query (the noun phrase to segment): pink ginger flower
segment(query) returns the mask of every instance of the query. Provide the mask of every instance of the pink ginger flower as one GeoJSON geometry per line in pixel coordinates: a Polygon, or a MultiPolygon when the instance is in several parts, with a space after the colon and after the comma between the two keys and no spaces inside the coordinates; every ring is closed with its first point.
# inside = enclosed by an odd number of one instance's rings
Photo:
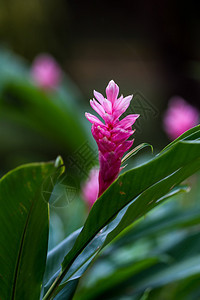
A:
{"type": "Polygon", "coordinates": [[[84,184],[82,188],[82,196],[84,200],[90,208],[91,208],[94,203],[97,199],[98,198],[99,186],[98,177],[99,173],[99,169],[98,168],[94,168],[92,169],[91,170],[88,179],[84,184]]]}
{"type": "Polygon", "coordinates": [[[181,97],[175,96],[177,97],[172,97],[169,102],[168,108],[164,116],[163,123],[164,129],[171,140],[174,140],[186,131],[195,126],[198,125],[199,121],[199,113],[197,109],[188,103],[183,99],[181,97]]]}
{"type": "Polygon", "coordinates": [[[61,70],[59,66],[52,56],[51,56],[47,54],[40,54],[40,55],[36,57],[33,63],[31,70],[31,75],[37,85],[45,90],[50,90],[56,88],[59,84],[61,80],[61,70]]]}
{"type": "Polygon", "coordinates": [[[106,190],[117,177],[122,168],[121,167],[121,161],[122,157],[127,150],[129,150],[133,143],[133,140],[127,140],[134,132],[131,127],[139,116],[138,114],[130,114],[123,119],[119,120],[120,116],[125,112],[128,107],[133,96],[131,95],[126,97],[120,96],[118,99],[119,89],[117,84],[111,79],[106,89],[107,98],[95,90],[94,95],[96,99],[90,100],[90,105],[100,116],[104,121],[104,123],[95,116],[89,113],[85,114],[87,119],[92,123],[92,129],[91,127],[92,134],[97,143],[99,152],[99,161],[100,165],[99,176],[99,192],[98,197],[106,190]]]}

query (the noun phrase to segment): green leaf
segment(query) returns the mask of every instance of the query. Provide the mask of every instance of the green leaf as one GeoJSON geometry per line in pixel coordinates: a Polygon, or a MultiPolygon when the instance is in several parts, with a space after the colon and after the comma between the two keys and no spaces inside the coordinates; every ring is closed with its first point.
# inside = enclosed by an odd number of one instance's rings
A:
{"type": "Polygon", "coordinates": [[[61,146],[65,149],[69,149],[71,151],[75,151],[89,139],[82,123],[75,109],[68,105],[62,103],[57,94],[51,94],[45,93],[35,87],[28,82],[24,83],[19,80],[17,81],[8,83],[4,87],[3,93],[2,109],[8,120],[14,121],[28,128],[40,133],[44,136],[51,140],[59,146],[61,146]]]}
{"type": "MultiPolygon", "coordinates": [[[[105,241],[107,237],[117,227],[124,215],[126,211],[123,209],[113,221],[97,235],[78,257],[65,276],[64,281],[69,280],[75,280],[80,277],[81,277],[92,261],[98,253],[105,245],[105,241]]],[[[59,274],[61,270],[59,265],[61,261],[61,257],[68,253],[71,246],[71,240],[74,244],[74,234],[63,241],[60,245],[50,252],[49,258],[47,261],[47,265],[51,265],[52,260],[55,264],[57,260],[55,273],[53,274],[51,273],[52,278],[49,281],[45,286],[45,292],[51,287],[51,285],[55,280],[59,274]],[[66,253],[64,250],[64,244],[66,248],[66,253]]],[[[168,194],[163,198],[167,199],[172,196],[187,190],[189,188],[185,187],[179,187],[175,188],[168,194]]],[[[69,292],[71,286],[64,283],[59,286],[57,291],[59,296],[60,295],[59,291],[63,288],[69,292]]],[[[163,201],[165,199],[159,199],[163,201]]],[[[76,234],[77,236],[77,231],[76,234]]]]}
{"type": "MultiPolygon", "coordinates": [[[[98,280],[90,287],[84,289],[84,287],[80,290],[75,299],[85,300],[86,299],[90,300],[95,299],[110,299],[115,295],[124,295],[128,289],[128,294],[134,296],[144,291],[149,288],[153,290],[154,289],[165,285],[174,282],[187,278],[196,274],[200,274],[200,269],[199,264],[200,260],[200,256],[198,252],[199,248],[199,234],[195,233],[190,236],[187,234],[183,234],[183,236],[168,247],[167,242],[165,245],[164,251],[159,252],[159,248],[154,250],[154,254],[156,254],[157,260],[153,265],[146,264],[142,267],[138,266],[135,273],[131,274],[130,269],[130,264],[122,268],[123,267],[116,268],[113,273],[98,280]],[[161,258],[166,256],[165,260],[161,258]]],[[[131,265],[137,266],[138,262],[134,261],[131,265]]],[[[149,257],[148,259],[154,259],[149,257]]]]}
{"type": "Polygon", "coordinates": [[[169,261],[163,264],[158,264],[156,268],[152,268],[146,269],[146,272],[138,274],[137,277],[131,279],[132,283],[133,293],[136,293],[146,289],[148,287],[156,288],[167,284],[173,282],[181,280],[187,278],[196,274],[200,274],[200,262],[199,247],[200,245],[199,240],[200,236],[199,232],[192,233],[188,233],[182,234],[182,238],[175,240],[172,246],[166,244],[165,249],[164,248],[165,254],[169,256],[169,261]]]}
{"type": "Polygon", "coordinates": [[[71,300],[73,297],[78,285],[79,281],[79,279],[76,279],[72,280],[68,281],[68,282],[65,286],[61,288],[59,293],[53,298],[56,300],[71,300]]]}
{"type": "Polygon", "coordinates": [[[31,75],[31,69],[27,62],[7,49],[0,48],[0,138],[1,142],[0,153],[3,163],[2,168],[6,170],[9,169],[8,163],[12,165],[18,165],[22,162],[37,161],[44,158],[44,155],[50,153],[47,157],[52,157],[52,153],[60,153],[64,158],[68,159],[70,166],[77,167],[78,171],[86,165],[85,160],[90,159],[85,173],[90,172],[91,164],[95,164],[96,153],[94,149],[95,142],[90,133],[90,124],[86,119],[84,115],[85,109],[83,96],[79,90],[66,74],[62,73],[62,81],[56,89],[45,91],[35,84],[31,75]]]}
{"type": "MultiPolygon", "coordinates": [[[[159,155],[149,162],[125,173],[118,178],[93,205],[92,209],[83,229],[76,241],[75,245],[66,257],[62,265],[64,272],[69,268],[72,263],[85,247],[102,228],[111,221],[113,217],[133,199],[135,199],[143,192],[161,180],[166,178],[171,175],[172,179],[170,177],[170,184],[163,193],[164,196],[174,185],[178,183],[179,173],[175,177],[173,174],[188,164],[187,172],[185,172],[183,168],[180,172],[182,181],[200,168],[200,141],[180,141],[167,151],[159,155]],[[190,163],[192,164],[190,169],[190,163]]],[[[148,212],[152,208],[154,207],[156,202],[162,193],[162,191],[155,189],[159,193],[159,197],[150,198],[144,200],[140,199],[140,203],[136,202],[135,208],[137,209],[135,212],[135,217],[132,218],[132,222],[148,212]]]]}
{"type": "MultiPolygon", "coordinates": [[[[44,277],[43,284],[45,288],[44,293],[46,292],[55,278],[59,273],[60,269],[60,265],[65,256],[71,249],[75,242],[75,241],[81,230],[81,228],[73,233],[54,248],[48,253],[46,269],[44,277]]],[[[195,208],[195,212],[190,212],[183,216],[178,210],[174,217],[174,213],[171,219],[170,217],[170,221],[165,217],[163,220],[163,215],[161,220],[156,220],[154,226],[147,224],[143,222],[144,226],[138,231],[140,232],[135,232],[135,227],[133,232],[129,232],[128,240],[133,240],[137,239],[137,235],[145,235],[146,230],[148,235],[150,229],[154,233],[158,229],[165,227],[167,221],[167,225],[172,226],[174,225],[174,223],[179,221],[180,218],[184,223],[193,222],[194,216],[197,223],[199,220],[199,213],[195,208]],[[162,220],[164,224],[162,226],[162,220]]],[[[188,186],[181,186],[173,189],[170,193],[165,196],[165,199],[186,191],[188,190],[188,186]]],[[[116,218],[112,223],[116,226],[119,220],[116,218]]],[[[104,235],[112,230],[104,230],[102,234],[104,235]]],[[[123,244],[127,241],[124,241],[122,237],[120,240],[123,244]]],[[[98,235],[100,238],[101,234],[98,235]]],[[[171,210],[170,213],[171,215],[171,210]]]]}
{"type": "MultiPolygon", "coordinates": [[[[177,227],[173,228],[169,227],[166,221],[167,217],[169,222],[171,221],[171,209],[165,216],[165,220],[163,225],[160,216],[159,221],[161,224],[161,231],[158,225],[155,231],[154,211],[150,217],[147,217],[148,221],[146,225],[146,232],[140,232],[139,228],[143,226],[144,220],[131,229],[132,235],[128,233],[127,238],[127,242],[124,246],[124,238],[119,239],[121,247],[120,250],[118,241],[109,246],[104,252],[83,280],[81,287],[75,297],[75,299],[110,299],[113,294],[125,296],[127,289],[130,295],[131,290],[134,295],[143,291],[148,287],[156,288],[172,282],[187,278],[196,274],[200,274],[200,269],[198,265],[199,257],[199,238],[198,225],[192,228],[188,228],[177,230],[177,227]],[[148,258],[147,257],[156,256],[160,261],[151,269],[147,264],[146,268],[140,268],[135,276],[130,275],[125,278],[122,274],[127,274],[131,264],[137,264],[138,259],[148,258]],[[151,227],[154,227],[154,237],[152,237],[151,227]],[[117,278],[120,278],[117,283],[117,278]],[[130,236],[133,238],[129,240],[130,236]],[[147,227],[149,227],[149,232],[147,227]]],[[[180,218],[176,215],[175,224],[179,227],[186,222],[181,217],[181,209],[179,209],[180,218]]],[[[196,221],[196,216],[191,209],[192,214],[189,219],[196,221]]],[[[166,205],[164,205],[164,210],[166,209],[166,205]]],[[[200,210],[198,214],[200,217],[200,210]]]]}
{"type": "Polygon", "coordinates": [[[140,299],[141,300],[147,300],[149,296],[149,294],[151,290],[152,289],[146,289],[144,293],[140,299]]]}
{"type": "MultiPolygon", "coordinates": [[[[161,212],[160,217],[152,215],[154,218],[154,220],[143,219],[136,227],[135,225],[128,229],[127,231],[123,232],[121,236],[117,239],[113,245],[114,248],[118,247],[119,248],[131,243],[141,238],[151,237],[159,233],[161,236],[163,231],[169,230],[173,230],[176,228],[188,228],[195,225],[200,223],[200,209],[196,207],[191,209],[183,210],[178,209],[173,206],[168,209],[165,205],[165,213],[161,212]]],[[[106,252],[108,256],[110,251],[112,252],[112,246],[106,252]]]]}
{"type": "Polygon", "coordinates": [[[80,291],[75,297],[75,299],[87,300],[96,299],[104,299],[104,292],[107,292],[107,290],[115,290],[118,286],[120,284],[127,281],[128,279],[132,277],[139,272],[141,272],[152,266],[156,265],[159,261],[159,258],[155,257],[149,257],[151,258],[147,258],[132,262],[132,264],[127,265],[123,267],[118,268],[115,273],[110,276],[105,277],[98,281],[97,282],[92,288],[87,291],[87,287],[84,292],[84,288],[80,290],[80,291]]]}
{"type": "MultiPolygon", "coordinates": [[[[174,185],[177,185],[194,172],[200,169],[200,159],[197,161],[192,162],[194,163],[189,164],[173,173],[157,183],[153,185],[142,193],[135,199],[131,201],[119,223],[107,237],[104,246],[114,239],[120,232],[131,224],[156,206],[164,201],[174,194],[173,190],[171,191],[174,185]]],[[[179,188],[178,192],[185,191],[185,189],[181,190],[179,188]]]]}
{"type": "Polygon", "coordinates": [[[45,294],[52,283],[52,282],[58,273],[59,274],[61,266],[62,261],[66,254],[70,251],[74,244],[76,239],[79,234],[81,230],[81,229],[78,230],[74,232],[58,245],[50,251],[48,253],[46,267],[44,276],[43,281],[43,293],[41,294],[45,294]]]}
{"type": "Polygon", "coordinates": [[[48,239],[49,214],[48,199],[53,188],[52,183],[52,179],[54,180],[63,172],[62,161],[59,157],[55,162],[30,164],[21,166],[11,171],[1,178],[0,183],[0,277],[0,299],[25,299],[34,300],[39,299],[40,295],[41,286],[45,268],[48,239]]]}
{"type": "Polygon", "coordinates": [[[185,132],[176,139],[166,146],[161,152],[161,153],[165,151],[171,147],[175,145],[174,144],[178,142],[178,141],[185,140],[195,140],[196,138],[200,138],[200,125],[198,125],[194,127],[185,132]]]}
{"type": "Polygon", "coordinates": [[[139,145],[133,149],[123,157],[122,162],[122,164],[128,160],[130,158],[138,153],[139,151],[148,146],[149,147],[151,148],[153,154],[153,149],[152,145],[151,145],[147,143],[143,143],[139,145]]]}
{"type": "MultiPolygon", "coordinates": [[[[70,267],[76,259],[81,260],[79,255],[88,244],[103,227],[107,224],[120,212],[117,221],[110,224],[110,228],[103,231],[104,237],[103,243],[100,241],[95,251],[104,244],[104,246],[109,242],[127,226],[145,214],[154,207],[166,199],[165,195],[170,194],[173,187],[195,172],[200,168],[200,141],[179,141],[166,151],[158,155],[151,161],[132,170],[125,173],[119,177],[95,203],[85,224],[72,249],[66,256],[62,265],[62,270],[46,295],[43,299],[49,299],[56,289],[56,287],[63,279],[67,280],[72,279],[70,270],[70,267]],[[123,218],[127,210],[128,218],[123,218]],[[131,202],[131,208],[125,206],[131,202]],[[68,271],[68,276],[64,277],[68,271]]],[[[94,253],[93,249],[90,251],[88,247],[88,257],[94,253]]]]}

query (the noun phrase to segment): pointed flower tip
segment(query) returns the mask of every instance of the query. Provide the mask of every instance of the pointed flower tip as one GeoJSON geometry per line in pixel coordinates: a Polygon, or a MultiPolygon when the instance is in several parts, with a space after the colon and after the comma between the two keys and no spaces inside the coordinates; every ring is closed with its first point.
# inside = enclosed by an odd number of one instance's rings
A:
{"type": "Polygon", "coordinates": [[[113,81],[115,80],[111,80],[108,84],[107,89],[106,87],[106,91],[107,99],[112,103],[114,103],[116,100],[118,96],[119,92],[119,86],[113,81]]]}
{"type": "Polygon", "coordinates": [[[107,88],[113,86],[117,85],[116,84],[114,80],[113,79],[109,81],[107,88]]]}
{"type": "Polygon", "coordinates": [[[116,84],[115,83],[113,79],[111,80],[110,80],[109,84],[112,83],[116,84]]]}
{"type": "Polygon", "coordinates": [[[107,90],[112,89],[113,90],[118,89],[119,91],[119,88],[117,84],[116,84],[114,80],[110,80],[110,82],[109,82],[107,87],[106,90],[109,89],[107,90]]]}

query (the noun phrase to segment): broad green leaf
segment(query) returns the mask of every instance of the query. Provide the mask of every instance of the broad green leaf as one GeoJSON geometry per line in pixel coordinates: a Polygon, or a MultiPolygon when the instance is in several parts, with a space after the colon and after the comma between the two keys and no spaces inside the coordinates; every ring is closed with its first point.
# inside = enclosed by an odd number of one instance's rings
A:
{"type": "Polygon", "coordinates": [[[79,234],[81,229],[79,229],[73,233],[48,253],[46,267],[44,276],[43,281],[43,293],[45,294],[47,290],[47,287],[49,287],[57,274],[59,274],[62,261],[66,254],[70,251],[74,244],[76,239],[79,234]]]}
{"type": "MultiPolygon", "coordinates": [[[[103,245],[106,238],[111,231],[117,226],[124,215],[122,211],[103,231],[99,233],[97,237],[91,242],[81,254],[76,262],[75,266],[71,267],[68,274],[67,273],[66,278],[69,277],[73,280],[80,277],[87,268],[89,264],[93,258],[93,255],[97,254],[96,249],[99,249],[103,245]]],[[[47,259],[47,263],[46,270],[43,283],[44,285],[44,294],[45,294],[58,275],[61,270],[61,266],[60,265],[65,256],[69,251],[72,247],[77,237],[80,232],[80,229],[72,234],[57,246],[49,252],[47,259]]],[[[187,187],[178,187],[173,189],[170,193],[165,196],[165,200],[166,199],[179,193],[187,190],[187,187]]]]}
{"type": "MultiPolygon", "coordinates": [[[[82,275],[87,269],[91,262],[96,256],[98,253],[99,248],[103,243],[105,239],[106,235],[111,230],[108,225],[108,229],[95,237],[93,240],[84,250],[71,267],[69,271],[66,276],[69,279],[66,286],[66,282],[65,284],[59,286],[56,292],[56,295],[60,296],[60,292],[63,288],[66,290],[70,290],[71,286],[67,284],[70,282],[79,279],[82,275]]],[[[55,280],[58,276],[61,270],[61,263],[65,256],[67,252],[71,249],[76,237],[80,231],[79,230],[67,238],[59,245],[50,251],[47,260],[47,264],[46,275],[44,279],[44,285],[43,294],[48,291],[51,286],[55,280]]],[[[112,224],[111,227],[112,229],[112,224]]]]}
{"type": "Polygon", "coordinates": [[[52,183],[52,178],[56,178],[63,172],[62,161],[59,157],[55,162],[30,164],[21,166],[11,171],[1,178],[0,183],[0,275],[0,299],[4,300],[25,299],[34,300],[39,299],[43,275],[44,275],[48,242],[48,232],[49,214],[48,199],[53,188],[52,183]]]}
{"type": "MultiPolygon", "coordinates": [[[[87,268],[92,260],[94,256],[90,257],[93,253],[95,256],[96,249],[102,247],[106,238],[109,234],[120,222],[124,214],[123,211],[109,224],[109,226],[100,233],[98,235],[86,248],[76,261],[75,266],[71,267],[67,274],[65,279],[71,278],[69,282],[71,282],[71,280],[75,280],[81,276],[87,268]]],[[[70,247],[72,247],[71,240],[74,244],[74,235],[72,235],[60,244],[60,245],[50,252],[49,258],[47,261],[47,266],[49,265],[51,270],[53,269],[51,265],[53,260],[56,267],[54,276],[52,272],[50,274],[52,277],[46,285],[45,287],[45,291],[49,290],[48,289],[59,274],[60,268],[60,263],[63,256],[68,252],[70,247]],[[66,252],[64,251],[66,247],[66,252]]],[[[189,190],[187,186],[183,187],[177,187],[172,190],[169,194],[162,198],[162,200],[167,199],[172,196],[176,195],[181,192],[189,190]]],[[[192,219],[199,220],[199,213],[196,217],[196,213],[185,217],[182,222],[196,222],[192,219]]],[[[131,242],[133,238],[135,241],[141,236],[133,231],[128,239],[131,242]]],[[[67,285],[64,284],[59,287],[59,290],[66,289],[69,293],[70,287],[67,282],[67,285]]],[[[149,230],[153,226],[147,225],[147,235],[149,230]]],[[[157,227],[154,227],[154,233],[157,227]]],[[[112,247],[109,247],[112,253],[112,247]]],[[[160,228],[163,228],[162,223],[160,228]]],[[[60,294],[58,292],[58,297],[60,294]]]]}
{"type": "MultiPolygon", "coordinates": [[[[102,248],[106,245],[105,242],[106,239],[113,230],[117,227],[124,215],[126,211],[126,210],[123,209],[113,221],[96,236],[93,240],[84,250],[79,256],[74,263],[67,273],[64,279],[65,281],[68,280],[74,280],[82,276],[82,275],[86,269],[87,269],[91,262],[102,248]]],[[[172,196],[184,191],[186,191],[186,187],[178,187],[180,188],[176,188],[160,200],[161,201],[165,200],[172,196]]],[[[57,271],[53,276],[46,286],[46,290],[50,287],[59,274],[59,269],[57,266],[57,271]]],[[[65,287],[65,283],[61,285],[60,285],[57,291],[61,290],[66,287],[66,290],[70,289],[70,286],[66,285],[65,287]]],[[[67,240],[67,238],[65,243],[68,249],[67,240]]],[[[62,246],[63,242],[61,245],[62,246]]]]}
{"type": "MultiPolygon", "coordinates": [[[[121,256],[119,256],[119,249],[114,247],[115,243],[106,257],[102,256],[100,260],[93,268],[92,273],[85,277],[82,283],[81,288],[74,299],[110,299],[112,294],[121,295],[125,296],[126,289],[134,295],[143,291],[147,288],[156,288],[166,284],[187,278],[196,274],[200,274],[199,261],[199,234],[197,226],[189,230],[180,230],[173,229],[173,232],[168,231],[161,235],[158,228],[157,239],[154,235],[153,241],[151,236],[140,236],[140,247],[146,248],[147,244],[148,246],[145,255],[145,251],[139,252],[137,256],[133,254],[137,250],[134,244],[138,241],[137,234],[135,235],[136,239],[131,241],[126,248],[132,254],[128,254],[131,258],[130,262],[126,260],[126,264],[124,267],[120,258],[120,257],[125,259],[127,254],[123,256],[122,249],[120,249],[121,256]],[[161,260],[153,268],[146,266],[146,268],[139,270],[136,276],[127,276],[127,279],[119,275],[127,272],[132,260],[132,264],[136,263],[139,258],[155,256],[161,260]],[[99,278],[99,275],[101,269],[100,265],[109,265],[110,262],[112,267],[108,272],[103,270],[99,278]],[[120,277],[120,279],[116,284],[112,283],[120,277]],[[149,245],[146,243],[149,239],[149,245]],[[96,275],[96,281],[93,280],[96,275]]],[[[151,227],[152,218],[149,222],[149,227],[151,227]]],[[[170,215],[167,216],[170,222],[170,215]]]]}
{"type": "Polygon", "coordinates": [[[191,140],[195,140],[195,139],[200,137],[200,125],[198,125],[194,127],[185,132],[176,139],[166,146],[161,152],[161,153],[165,151],[171,147],[176,143],[181,140],[185,140],[186,139],[191,140]]]}
{"type": "MultiPolygon", "coordinates": [[[[108,273],[113,273],[113,269],[120,269],[124,262],[127,264],[131,263],[139,258],[145,258],[150,255],[152,255],[152,248],[155,248],[156,254],[161,248],[163,252],[167,245],[169,247],[167,240],[171,239],[176,241],[178,239],[174,238],[176,232],[189,232],[191,233],[196,230],[200,220],[200,210],[197,206],[190,208],[184,208],[179,204],[183,203],[179,201],[175,202],[172,198],[171,201],[163,205],[155,210],[149,215],[133,226],[128,230],[127,230],[105,249],[93,266],[91,270],[89,270],[89,274],[86,274],[86,278],[83,278],[82,286],[86,285],[91,286],[97,279],[106,277],[108,273]]],[[[160,253],[159,256],[166,256],[165,253],[160,253]]]]}
{"type": "MultiPolygon", "coordinates": [[[[190,169],[189,164],[193,163],[189,174],[184,175],[184,169],[183,171],[182,180],[186,178],[194,172],[195,172],[199,169],[200,149],[200,142],[196,141],[191,142],[189,141],[181,141],[168,151],[145,164],[129,171],[120,176],[95,203],[82,231],[77,240],[73,248],[63,263],[63,268],[67,268],[68,264],[75,255],[75,253],[82,251],[85,246],[99,231],[102,228],[124,207],[133,199],[137,197],[148,188],[152,186],[162,179],[164,179],[188,164],[188,169],[190,169]]],[[[142,200],[140,203],[141,211],[145,210],[145,214],[147,211],[147,205],[151,201],[153,207],[154,201],[150,197],[149,202],[145,201],[144,206],[142,200]]],[[[177,182],[177,178],[174,176],[176,180],[171,182],[170,190],[177,182]]],[[[164,194],[169,192],[169,186],[168,188],[164,194]]],[[[137,210],[138,218],[141,214],[137,210]]]]}
{"type": "MultiPolygon", "coordinates": [[[[200,141],[194,141],[179,141],[167,150],[159,155],[149,162],[125,173],[119,177],[95,203],[85,224],[72,249],[66,256],[62,264],[62,271],[57,277],[44,299],[49,299],[55,292],[57,286],[63,279],[68,280],[73,278],[70,266],[74,269],[73,262],[76,264],[76,259],[86,246],[91,257],[95,250],[89,251],[88,244],[103,227],[107,224],[120,212],[116,224],[111,222],[110,228],[105,230],[103,240],[104,245],[111,241],[117,234],[127,226],[145,214],[151,209],[162,202],[173,187],[192,174],[200,168],[200,141]],[[129,206],[125,207],[132,201],[131,211],[134,211],[134,215],[130,216],[129,206]],[[128,221],[122,218],[126,211],[129,213],[128,221]],[[110,234],[107,239],[108,232],[110,234]],[[68,277],[64,276],[68,273],[68,277]],[[107,238],[106,243],[104,238],[107,238]],[[121,224],[121,218],[123,221],[121,224]]],[[[103,245],[101,240],[96,249],[96,252],[103,245]]]]}
{"type": "MultiPolygon", "coordinates": [[[[177,228],[188,228],[195,225],[200,223],[200,209],[196,207],[191,209],[183,210],[178,209],[173,207],[168,210],[165,205],[165,210],[167,210],[165,214],[161,213],[161,217],[155,217],[155,220],[151,220],[145,219],[136,226],[134,226],[131,228],[116,240],[114,244],[110,246],[108,250],[106,251],[106,255],[108,255],[112,252],[112,248],[119,248],[129,244],[141,238],[151,237],[156,234],[162,234],[163,231],[170,230],[177,228]]],[[[154,215],[151,216],[154,217],[154,215]]]]}
{"type": "MultiPolygon", "coordinates": [[[[164,179],[153,185],[131,202],[116,228],[107,236],[104,246],[114,239],[120,232],[131,224],[136,220],[149,211],[156,206],[161,203],[166,199],[165,195],[167,194],[167,199],[170,195],[170,191],[174,185],[178,185],[184,180],[195,172],[200,169],[200,158],[198,160],[181,168],[164,179]],[[142,211],[142,215],[141,214],[142,211]]],[[[172,194],[173,196],[173,191],[172,194]]]]}

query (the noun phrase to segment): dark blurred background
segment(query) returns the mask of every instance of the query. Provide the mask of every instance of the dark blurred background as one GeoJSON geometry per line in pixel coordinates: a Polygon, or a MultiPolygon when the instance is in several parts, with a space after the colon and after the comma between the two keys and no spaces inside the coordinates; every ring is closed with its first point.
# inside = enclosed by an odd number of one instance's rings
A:
{"type": "MultiPolygon", "coordinates": [[[[199,107],[200,87],[199,83],[200,75],[200,42],[199,35],[200,29],[199,6],[197,1],[184,2],[176,1],[111,1],[69,1],[60,0],[54,1],[28,0],[0,0],[0,34],[1,42],[31,62],[38,53],[47,52],[53,55],[81,90],[86,102],[92,95],[93,88],[104,93],[105,86],[110,79],[114,79],[121,87],[121,92],[125,94],[140,91],[148,101],[154,105],[158,111],[157,119],[151,118],[143,128],[144,138],[151,136],[149,141],[159,143],[149,134],[161,124],[162,113],[169,98],[174,95],[179,95],[199,107]]],[[[159,132],[160,140],[164,139],[165,135],[159,132]]]]}
{"type": "Polygon", "coordinates": [[[167,107],[168,100],[175,95],[179,95],[196,107],[200,108],[200,27],[199,6],[198,2],[160,1],[100,1],[28,0],[0,0],[0,45],[9,49],[23,58],[31,65],[35,57],[41,53],[49,53],[57,60],[61,67],[78,89],[85,108],[80,110],[83,116],[86,109],[90,111],[89,104],[93,89],[103,93],[108,82],[113,78],[120,87],[120,92],[125,95],[134,94],[136,99],[132,101],[132,109],[141,115],[136,124],[136,131],[135,135],[137,144],[145,141],[154,145],[158,150],[165,146],[169,141],[162,124],[163,114],[167,107]]]}

